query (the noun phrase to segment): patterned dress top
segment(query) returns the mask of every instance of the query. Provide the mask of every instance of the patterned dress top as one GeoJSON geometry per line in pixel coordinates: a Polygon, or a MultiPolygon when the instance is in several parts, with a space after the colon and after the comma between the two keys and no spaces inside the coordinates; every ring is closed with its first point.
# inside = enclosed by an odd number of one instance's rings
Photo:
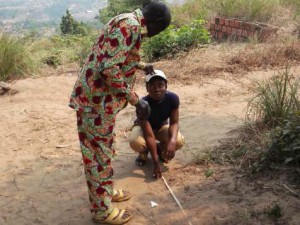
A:
{"type": "Polygon", "coordinates": [[[95,42],[76,82],[70,98],[69,106],[74,109],[80,112],[90,112],[97,113],[114,114],[122,108],[126,106],[128,102],[133,105],[137,104],[138,97],[133,90],[133,86],[135,81],[135,73],[138,68],[141,68],[139,51],[141,43],[142,35],[147,30],[144,18],[140,8],[131,13],[122,14],[113,18],[104,26],[95,42]]]}

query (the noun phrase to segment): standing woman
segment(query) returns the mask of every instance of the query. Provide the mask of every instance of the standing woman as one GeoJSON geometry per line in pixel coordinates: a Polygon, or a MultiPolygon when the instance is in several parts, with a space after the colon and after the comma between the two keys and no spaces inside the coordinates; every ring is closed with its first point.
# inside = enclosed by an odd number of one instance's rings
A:
{"type": "Polygon", "coordinates": [[[133,217],[131,211],[116,208],[112,205],[111,201],[122,201],[130,199],[130,193],[123,190],[115,190],[113,187],[113,173],[112,160],[115,154],[114,144],[114,133],[115,121],[117,113],[127,106],[128,102],[135,107],[139,118],[144,119],[148,117],[149,113],[149,105],[139,98],[133,90],[135,79],[135,73],[137,69],[142,69],[148,74],[153,72],[153,66],[140,63],[140,58],[139,53],[141,41],[144,37],[151,37],[159,33],[168,27],[171,21],[170,11],[165,4],[158,2],[150,2],[142,10],[138,9],[133,12],[119,15],[109,21],[102,29],[88,56],[74,87],[69,104],[70,107],[76,110],[77,116],[78,133],[91,206],[91,211],[94,221],[109,224],[123,224],[127,222],[133,217]]]}

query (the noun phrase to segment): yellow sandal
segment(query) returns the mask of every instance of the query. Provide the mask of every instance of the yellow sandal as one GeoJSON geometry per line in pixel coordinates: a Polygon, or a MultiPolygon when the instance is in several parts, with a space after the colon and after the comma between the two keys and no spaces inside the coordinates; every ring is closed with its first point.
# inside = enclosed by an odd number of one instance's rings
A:
{"type": "Polygon", "coordinates": [[[131,196],[130,192],[120,189],[117,189],[116,191],[115,189],[112,197],[112,202],[118,202],[125,201],[131,198],[131,196]]]}
{"type": "Polygon", "coordinates": [[[127,223],[128,221],[132,219],[133,216],[131,212],[127,210],[122,209],[114,208],[111,213],[110,213],[106,219],[102,220],[100,220],[94,217],[93,219],[94,221],[95,222],[99,224],[106,224],[119,225],[127,223]],[[129,215],[125,218],[123,218],[123,217],[126,212],[129,215]]]}

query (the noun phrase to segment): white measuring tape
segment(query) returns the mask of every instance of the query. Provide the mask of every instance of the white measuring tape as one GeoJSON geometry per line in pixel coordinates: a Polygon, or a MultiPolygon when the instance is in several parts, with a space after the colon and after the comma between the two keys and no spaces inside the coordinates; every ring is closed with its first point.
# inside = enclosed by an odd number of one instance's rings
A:
{"type": "Polygon", "coordinates": [[[193,225],[192,224],[189,220],[183,208],[178,200],[172,190],[163,176],[162,175],[162,180],[163,180],[166,186],[170,192],[172,196],[176,202],[177,204],[180,208],[182,212],[187,220],[189,225],[193,225]]]}

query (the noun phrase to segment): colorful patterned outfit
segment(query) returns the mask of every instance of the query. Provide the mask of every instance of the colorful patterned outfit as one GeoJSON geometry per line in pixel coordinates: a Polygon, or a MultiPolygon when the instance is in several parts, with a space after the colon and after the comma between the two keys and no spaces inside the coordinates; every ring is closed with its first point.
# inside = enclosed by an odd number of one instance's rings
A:
{"type": "Polygon", "coordinates": [[[127,105],[127,101],[134,106],[138,101],[138,96],[132,91],[135,80],[135,73],[138,68],[141,68],[139,52],[142,36],[146,29],[142,12],[138,9],[132,13],[122,14],[114,18],[103,28],[86,61],[73,89],[70,101],[69,106],[77,111],[77,120],[79,137],[91,205],[91,211],[94,217],[99,218],[105,218],[112,210],[111,200],[113,191],[113,170],[111,161],[115,154],[113,145],[114,141],[114,132],[115,120],[117,113],[127,105]]]}

